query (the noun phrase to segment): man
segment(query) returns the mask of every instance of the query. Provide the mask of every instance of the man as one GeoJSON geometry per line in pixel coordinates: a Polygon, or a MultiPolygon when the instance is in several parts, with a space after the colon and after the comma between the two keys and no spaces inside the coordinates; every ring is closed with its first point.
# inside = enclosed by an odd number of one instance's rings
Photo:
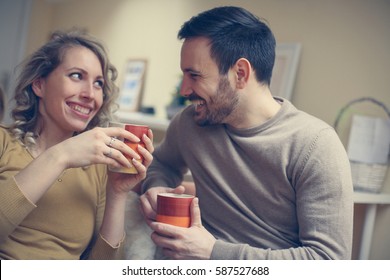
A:
{"type": "Polygon", "coordinates": [[[164,142],[155,150],[154,159],[143,185],[142,208],[150,226],[154,231],[152,238],[169,258],[180,259],[347,259],[351,258],[353,207],[353,190],[349,162],[344,148],[333,128],[316,118],[298,110],[286,99],[271,96],[270,85],[275,56],[275,38],[266,24],[244,9],[236,7],[218,7],[202,13],[186,22],[178,33],[178,39],[184,39],[181,52],[181,68],[184,74],[181,90],[182,95],[188,97],[193,103],[173,119],[168,129],[164,142]],[[192,222],[191,228],[181,228],[155,222],[157,192],[197,193],[191,208],[192,222]],[[196,190],[179,186],[188,168],[192,174],[196,190]]]}

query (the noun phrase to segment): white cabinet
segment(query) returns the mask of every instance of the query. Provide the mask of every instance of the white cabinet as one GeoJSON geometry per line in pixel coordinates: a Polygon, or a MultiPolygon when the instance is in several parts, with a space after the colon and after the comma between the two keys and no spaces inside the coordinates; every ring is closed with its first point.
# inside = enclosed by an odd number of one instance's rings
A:
{"type": "Polygon", "coordinates": [[[359,259],[368,259],[369,257],[371,247],[372,237],[374,229],[377,209],[377,205],[390,205],[390,194],[380,193],[376,193],[354,192],[354,204],[366,204],[366,210],[363,225],[363,231],[361,240],[360,244],[359,259]]]}

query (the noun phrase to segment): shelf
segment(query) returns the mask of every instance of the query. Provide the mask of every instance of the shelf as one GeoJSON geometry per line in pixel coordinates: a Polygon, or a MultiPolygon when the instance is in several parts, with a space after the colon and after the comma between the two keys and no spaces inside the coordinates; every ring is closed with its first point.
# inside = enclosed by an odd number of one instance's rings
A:
{"type": "Polygon", "coordinates": [[[138,112],[124,112],[119,111],[114,114],[118,117],[121,122],[125,122],[129,123],[147,125],[153,130],[160,130],[165,131],[168,127],[169,123],[169,119],[164,119],[158,118],[152,115],[150,115],[138,112]]]}
{"type": "Polygon", "coordinates": [[[390,194],[384,193],[371,193],[367,192],[355,191],[354,194],[354,203],[359,204],[390,204],[390,194]]]}

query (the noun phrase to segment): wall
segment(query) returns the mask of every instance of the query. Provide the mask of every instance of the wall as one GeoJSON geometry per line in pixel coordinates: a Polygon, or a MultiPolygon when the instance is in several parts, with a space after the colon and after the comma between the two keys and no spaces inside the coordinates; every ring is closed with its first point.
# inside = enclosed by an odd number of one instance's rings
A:
{"type": "Polygon", "coordinates": [[[11,106],[10,97],[13,86],[14,76],[14,68],[23,58],[25,54],[25,48],[29,22],[31,11],[31,1],[27,0],[0,0],[0,39],[0,87],[4,90],[5,96],[4,95],[5,112],[2,122],[6,123],[10,122],[10,118],[8,112],[11,106]]]}
{"type": "MultiPolygon", "coordinates": [[[[74,26],[82,26],[106,43],[113,62],[121,73],[128,58],[146,58],[149,62],[143,105],[156,107],[158,117],[165,117],[165,107],[168,103],[180,75],[179,61],[180,43],[176,38],[177,32],[183,22],[199,12],[220,5],[239,5],[248,9],[267,20],[274,32],[278,42],[301,42],[303,47],[292,101],[297,107],[322,119],[332,125],[339,110],[350,100],[364,96],[371,96],[390,106],[390,84],[389,80],[390,56],[390,1],[386,0],[260,0],[256,1],[250,0],[233,1],[189,0],[60,0],[55,1],[33,0],[33,9],[27,54],[44,42],[52,30],[74,26]]],[[[390,259],[390,207],[379,207],[371,255],[371,259],[390,259]]],[[[364,206],[356,208],[354,257],[356,257],[357,246],[364,206]]],[[[346,144],[349,126],[350,112],[341,122],[340,133],[342,140],[346,144]]],[[[382,115],[378,108],[367,105],[353,110],[367,114],[382,115]]],[[[390,176],[387,176],[384,192],[390,192],[390,176]]]]}

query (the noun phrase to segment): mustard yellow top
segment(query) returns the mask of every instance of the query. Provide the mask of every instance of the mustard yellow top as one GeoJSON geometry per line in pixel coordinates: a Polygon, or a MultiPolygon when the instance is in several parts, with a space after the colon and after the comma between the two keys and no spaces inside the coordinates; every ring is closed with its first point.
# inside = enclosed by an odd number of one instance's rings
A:
{"type": "MultiPolygon", "coordinates": [[[[34,159],[26,148],[13,138],[6,129],[0,127],[0,259],[77,259],[81,258],[100,259],[119,259],[123,257],[123,241],[117,248],[113,248],[100,236],[99,231],[103,216],[105,203],[105,189],[107,178],[106,165],[95,165],[84,168],[75,168],[66,170],[53,184],[40,200],[35,205],[28,200],[20,190],[14,179],[15,175],[34,159]]],[[[44,170],[35,176],[46,176],[44,170]]]]}

